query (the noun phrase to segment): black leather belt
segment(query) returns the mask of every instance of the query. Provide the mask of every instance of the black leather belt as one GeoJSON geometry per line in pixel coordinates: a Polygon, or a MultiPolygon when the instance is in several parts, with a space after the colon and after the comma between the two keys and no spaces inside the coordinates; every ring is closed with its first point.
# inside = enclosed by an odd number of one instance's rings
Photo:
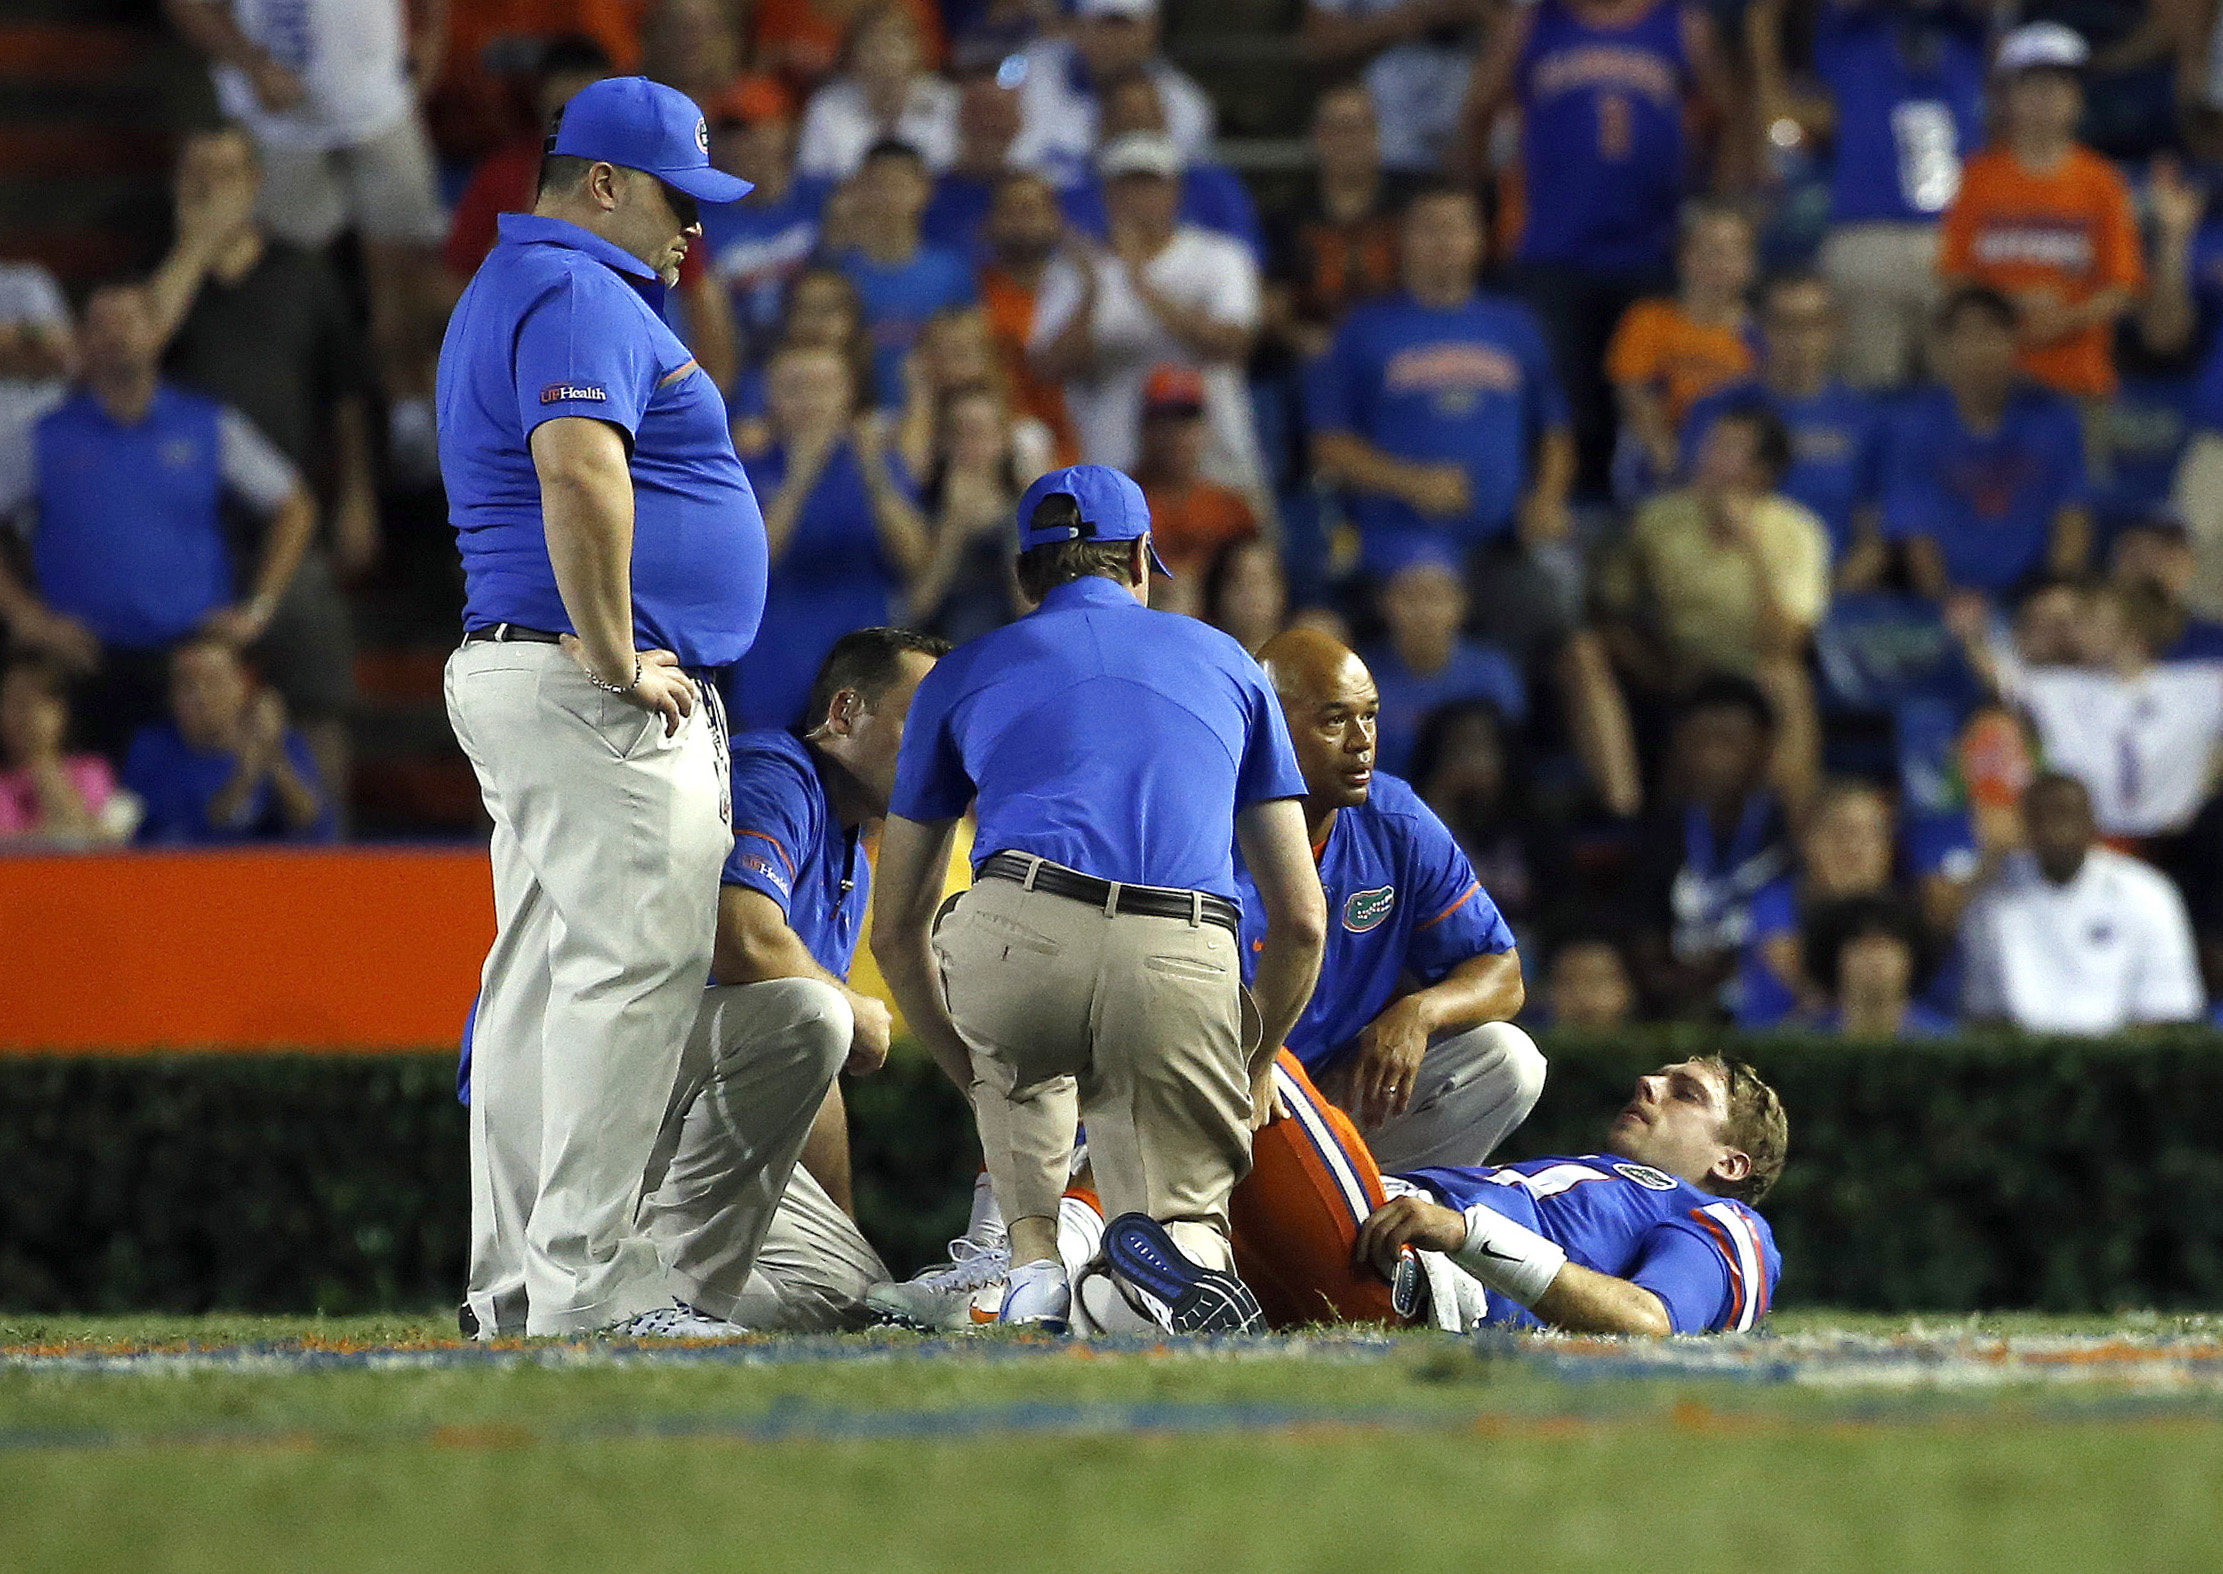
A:
{"type": "Polygon", "coordinates": [[[1007,851],[994,854],[979,867],[979,877],[1030,885],[1032,889],[1083,902],[1121,915],[1136,915],[1212,923],[1240,936],[1240,913],[1233,903],[1216,894],[1105,881],[1023,854],[1007,851]]]}
{"type": "Polygon", "coordinates": [[[504,622],[472,629],[464,635],[464,643],[501,643],[520,642],[546,644],[559,644],[562,637],[560,633],[504,622]]]}

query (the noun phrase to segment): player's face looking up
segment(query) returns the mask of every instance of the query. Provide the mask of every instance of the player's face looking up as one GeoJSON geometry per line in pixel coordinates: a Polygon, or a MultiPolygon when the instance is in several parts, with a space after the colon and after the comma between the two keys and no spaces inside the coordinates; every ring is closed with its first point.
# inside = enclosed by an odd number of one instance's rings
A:
{"type": "Polygon", "coordinates": [[[1738,1182],[1751,1172],[1751,1158],[1727,1141],[1728,1091],[1725,1078],[1716,1067],[1696,1060],[1666,1066],[1638,1079],[1633,1097],[1610,1125],[1607,1151],[1650,1166],[1707,1189],[1718,1190],[1721,1182],[1738,1182]]]}

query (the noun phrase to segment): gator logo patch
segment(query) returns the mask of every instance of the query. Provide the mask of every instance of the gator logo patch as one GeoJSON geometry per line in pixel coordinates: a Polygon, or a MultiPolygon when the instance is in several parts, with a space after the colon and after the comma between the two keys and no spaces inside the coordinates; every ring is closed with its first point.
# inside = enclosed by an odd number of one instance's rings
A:
{"type": "Polygon", "coordinates": [[[1395,887],[1385,887],[1355,892],[1345,902],[1342,917],[1343,926],[1352,933],[1365,933],[1378,927],[1389,915],[1395,903],[1395,887]]]}
{"type": "Polygon", "coordinates": [[[590,385],[556,384],[544,387],[540,395],[540,402],[545,405],[563,402],[607,402],[608,395],[602,387],[590,385]]]}
{"type": "Polygon", "coordinates": [[[1656,1169],[1644,1165],[1628,1163],[1617,1163],[1612,1166],[1616,1174],[1644,1188],[1662,1192],[1675,1190],[1679,1183],[1675,1179],[1656,1169]]]}

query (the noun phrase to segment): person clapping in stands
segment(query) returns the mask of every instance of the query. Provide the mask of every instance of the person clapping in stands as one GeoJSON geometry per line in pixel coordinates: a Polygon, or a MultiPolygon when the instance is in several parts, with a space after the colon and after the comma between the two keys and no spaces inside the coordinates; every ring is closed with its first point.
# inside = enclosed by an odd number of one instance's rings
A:
{"type": "Polygon", "coordinates": [[[138,834],[141,843],[218,844],[264,841],[331,841],[336,835],[335,814],[302,734],[288,725],[283,702],[274,691],[256,686],[232,645],[212,636],[198,636],[181,643],[170,657],[171,722],[142,728],[133,741],[124,772],[124,782],[147,806],[138,834]]]}

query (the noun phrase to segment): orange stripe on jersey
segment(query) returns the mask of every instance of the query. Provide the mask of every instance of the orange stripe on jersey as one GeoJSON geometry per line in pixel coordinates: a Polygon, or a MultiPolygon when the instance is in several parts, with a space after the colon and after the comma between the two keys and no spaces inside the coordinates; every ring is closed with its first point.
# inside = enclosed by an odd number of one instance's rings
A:
{"type": "Polygon", "coordinates": [[[1741,1320],[1747,1292],[1738,1252],[1721,1225],[1702,1210],[1693,1209],[1690,1216],[1701,1224],[1714,1238],[1728,1268],[1732,1291],[1732,1302],[1724,1326],[1734,1329],[1741,1320]]]}
{"type": "Polygon", "coordinates": [[[766,833],[752,830],[736,829],[735,834],[737,838],[748,837],[763,840],[773,848],[787,869],[791,877],[794,873],[794,864],[784,846],[775,838],[766,833]]]}
{"type": "Polygon", "coordinates": [[[1424,931],[1446,920],[1478,895],[1480,891],[1478,882],[1470,884],[1466,891],[1453,903],[1435,916],[1415,926],[1415,933],[1424,931]]]}

